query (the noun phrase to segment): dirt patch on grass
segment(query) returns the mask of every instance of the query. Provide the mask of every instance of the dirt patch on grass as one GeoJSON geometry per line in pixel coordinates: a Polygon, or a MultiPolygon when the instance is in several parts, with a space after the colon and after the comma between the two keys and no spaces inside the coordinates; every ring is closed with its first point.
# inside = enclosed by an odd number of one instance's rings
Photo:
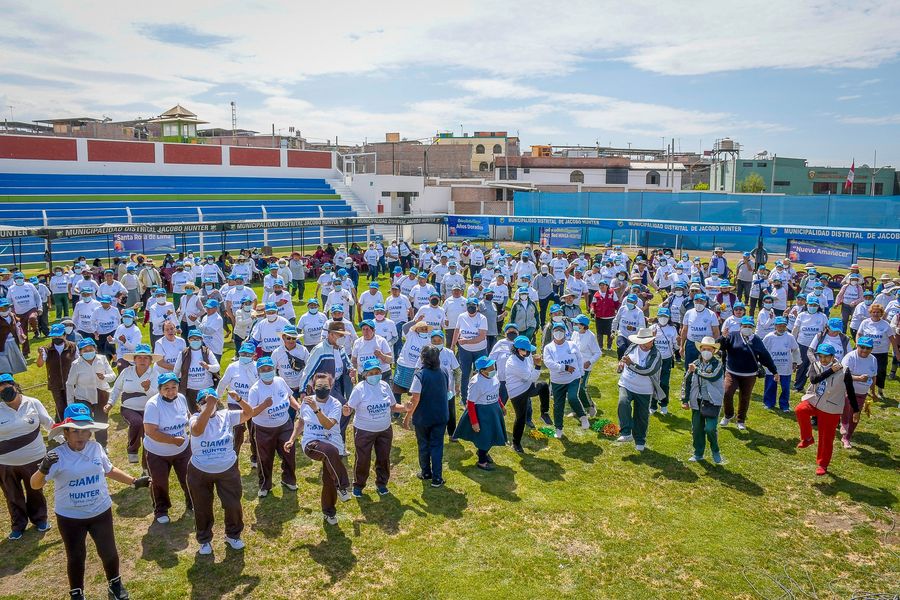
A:
{"type": "Polygon", "coordinates": [[[897,546],[900,541],[900,533],[897,528],[896,517],[892,512],[881,509],[870,511],[859,506],[849,505],[844,505],[840,511],[834,512],[825,512],[812,510],[807,513],[805,524],[824,533],[851,533],[856,527],[866,525],[873,528],[879,535],[880,541],[889,546],[897,546]]]}

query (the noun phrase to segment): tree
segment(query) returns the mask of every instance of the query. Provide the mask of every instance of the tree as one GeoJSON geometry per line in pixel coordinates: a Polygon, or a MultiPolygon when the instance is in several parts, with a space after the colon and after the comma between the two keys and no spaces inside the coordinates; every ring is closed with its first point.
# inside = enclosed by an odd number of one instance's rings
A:
{"type": "Polygon", "coordinates": [[[745,193],[755,193],[764,192],[766,188],[765,183],[761,176],[757,173],[750,173],[746,178],[738,183],[738,189],[737,191],[745,193]]]}
{"type": "Polygon", "coordinates": [[[704,182],[699,182],[694,185],[692,189],[698,191],[704,191],[709,190],[709,184],[704,182]]]}

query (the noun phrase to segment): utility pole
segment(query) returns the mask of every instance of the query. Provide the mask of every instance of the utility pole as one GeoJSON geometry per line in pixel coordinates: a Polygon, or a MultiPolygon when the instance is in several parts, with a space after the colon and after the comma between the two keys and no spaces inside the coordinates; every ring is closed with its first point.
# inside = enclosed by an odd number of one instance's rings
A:
{"type": "Polygon", "coordinates": [[[775,176],[776,162],[777,158],[777,154],[773,154],[772,161],[772,171],[769,192],[774,194],[775,176]]]}
{"type": "Polygon", "coordinates": [[[232,135],[232,144],[237,146],[236,131],[236,103],[232,100],[230,104],[231,108],[231,113],[232,135]]]}

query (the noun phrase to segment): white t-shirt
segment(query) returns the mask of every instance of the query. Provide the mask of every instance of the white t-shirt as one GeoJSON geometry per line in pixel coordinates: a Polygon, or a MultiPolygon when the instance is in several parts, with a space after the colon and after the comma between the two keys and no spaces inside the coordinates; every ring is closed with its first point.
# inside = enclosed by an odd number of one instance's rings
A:
{"type": "Polygon", "coordinates": [[[770,332],[763,337],[763,342],[777,368],[777,374],[780,376],[787,376],[792,374],[793,370],[793,356],[799,356],[799,345],[793,336],[788,331],[779,336],[774,332],[770,332]]]}
{"type": "MultiPolygon", "coordinates": [[[[650,377],[637,374],[631,370],[626,366],[622,372],[619,380],[618,385],[636,394],[653,394],[653,385],[650,377]]],[[[645,351],[635,344],[629,350],[626,354],[634,364],[641,367],[645,367],[647,358],[649,351],[645,351]]]]}
{"type": "Polygon", "coordinates": [[[330,429],[326,429],[319,421],[318,416],[308,404],[304,403],[301,408],[300,417],[304,423],[301,446],[304,450],[309,442],[316,440],[332,444],[342,455],[344,451],[344,446],[339,424],[341,416],[342,407],[339,401],[334,397],[330,397],[323,403],[318,403],[318,407],[326,417],[336,422],[330,429]]]}
{"type": "Polygon", "coordinates": [[[384,303],[384,298],[380,291],[376,290],[374,294],[368,291],[359,295],[358,300],[360,308],[363,312],[373,312],[375,304],[384,303]]]}
{"type": "MultiPolygon", "coordinates": [[[[697,342],[701,341],[704,337],[713,335],[713,327],[718,327],[718,319],[713,311],[708,308],[701,312],[698,312],[693,308],[685,312],[683,324],[687,326],[687,339],[691,341],[697,342]]],[[[644,392],[635,392],[639,394],[644,392]]]]}
{"type": "MultiPolygon", "coordinates": [[[[188,368],[187,383],[187,388],[193,390],[201,390],[207,388],[212,387],[213,383],[212,373],[199,364],[204,359],[202,350],[191,350],[190,364],[188,368]]],[[[214,355],[211,351],[206,353],[209,361],[208,363],[213,370],[218,371],[218,363],[214,355]]],[[[174,367],[174,373],[180,374],[182,365],[181,354],[179,354],[174,367]]]]}
{"type": "Polygon", "coordinates": [[[274,322],[269,322],[268,319],[262,319],[257,322],[250,337],[257,342],[259,346],[264,352],[271,353],[282,344],[281,334],[289,323],[287,320],[276,315],[274,322]]]}
{"type": "Polygon", "coordinates": [[[177,336],[171,341],[164,337],[157,340],[154,349],[154,353],[158,354],[163,356],[163,361],[171,365],[175,365],[181,352],[186,348],[186,341],[182,338],[177,336]]]}
{"type": "Polygon", "coordinates": [[[381,432],[391,427],[391,408],[397,403],[388,382],[380,381],[374,386],[362,381],[353,388],[347,403],[355,412],[353,424],[354,428],[370,432],[381,432]]]}
{"type": "Polygon", "coordinates": [[[478,373],[470,380],[467,395],[467,400],[477,405],[487,405],[499,402],[499,390],[500,382],[496,375],[491,378],[487,378],[478,373]]]}
{"type": "Polygon", "coordinates": [[[796,320],[793,330],[797,332],[796,337],[798,343],[803,346],[809,346],[818,334],[825,329],[827,322],[827,318],[824,314],[820,312],[813,314],[804,311],[798,314],[796,320]]]}
{"type": "Polygon", "coordinates": [[[288,421],[289,417],[288,411],[293,394],[291,389],[283,378],[276,376],[271,384],[266,384],[260,380],[251,387],[246,402],[255,409],[271,396],[273,402],[271,406],[252,418],[253,424],[265,427],[274,428],[279,427],[288,421]]]}
{"type": "Polygon", "coordinates": [[[419,320],[420,317],[435,329],[443,329],[447,317],[444,309],[439,306],[426,305],[419,308],[413,320],[419,320]]]}
{"type": "MultiPolygon", "coordinates": [[[[357,369],[361,371],[363,364],[368,360],[372,358],[376,358],[375,351],[377,350],[385,354],[391,355],[392,351],[386,340],[375,333],[370,341],[362,337],[356,339],[353,344],[351,355],[357,364],[357,369]]],[[[381,368],[383,372],[388,372],[391,367],[390,363],[381,362],[381,368]]]]}
{"type": "Polygon", "coordinates": [[[297,324],[298,331],[302,334],[303,344],[309,346],[316,345],[321,342],[322,336],[322,331],[328,319],[324,313],[318,311],[314,314],[308,312],[301,316],[297,324]]]}
{"type": "Polygon", "coordinates": [[[409,319],[409,311],[412,305],[407,297],[403,295],[395,297],[390,295],[385,301],[385,307],[389,318],[396,323],[406,323],[409,319]]]}
{"type": "Polygon", "coordinates": [[[410,332],[407,336],[398,358],[397,356],[397,364],[404,367],[413,368],[417,365],[421,357],[421,353],[423,348],[430,343],[430,335],[423,336],[415,332],[410,332]]]}
{"type": "Polygon", "coordinates": [[[172,402],[168,401],[162,398],[157,394],[148,399],[145,407],[143,420],[145,424],[155,424],[160,432],[171,435],[184,437],[184,442],[179,447],[173,444],[161,443],[154,440],[145,434],[143,438],[144,449],[158,456],[173,456],[182,452],[190,443],[188,433],[189,412],[185,397],[180,392],[172,402]]]}
{"type": "Polygon", "coordinates": [[[74,519],[87,519],[101,514],[113,506],[106,480],[106,474],[112,470],[113,466],[100,444],[90,439],[83,450],[79,452],[73,450],[65,443],[55,449],[60,459],[50,467],[47,478],[54,482],[54,509],[57,515],[74,519]]]}
{"type": "Polygon", "coordinates": [[[864,358],[860,357],[856,349],[845,355],[841,362],[844,367],[848,369],[853,376],[865,375],[869,376],[866,381],[853,381],[854,392],[858,395],[862,395],[867,394],[873,383],[877,372],[877,359],[870,353],[868,357],[864,358]]]}
{"type": "MultiPolygon", "coordinates": [[[[223,472],[230,468],[238,459],[234,449],[234,427],[239,424],[242,412],[238,410],[223,409],[218,411],[209,418],[204,431],[200,436],[190,436],[191,454],[191,463],[198,469],[205,472],[214,474],[223,472]]],[[[193,414],[190,419],[191,427],[200,418],[200,414],[193,414]]]]}
{"type": "Polygon", "coordinates": [[[857,340],[860,337],[871,337],[873,344],[872,353],[888,353],[891,347],[890,338],[893,334],[893,330],[888,321],[882,319],[876,322],[870,318],[863,321],[860,326],[857,333],[857,340]]]}
{"type": "Polygon", "coordinates": [[[544,347],[542,355],[543,361],[549,371],[551,383],[568,384],[582,377],[584,373],[583,368],[584,361],[578,348],[573,342],[566,340],[559,345],[553,340],[544,347]],[[574,371],[570,373],[564,369],[569,366],[573,367],[574,371]]]}
{"type": "MultiPolygon", "coordinates": [[[[23,395],[19,408],[14,411],[6,402],[0,402],[0,440],[8,440],[28,434],[42,427],[46,430],[50,429],[54,422],[41,402],[34,398],[23,395]]],[[[30,464],[42,459],[46,452],[46,447],[42,436],[39,431],[37,437],[22,448],[0,455],[0,465],[19,466],[30,464]]]]}
{"type": "Polygon", "coordinates": [[[470,351],[475,351],[487,349],[487,342],[486,337],[479,342],[473,344],[464,342],[466,339],[476,337],[480,331],[487,332],[488,327],[486,318],[481,312],[470,316],[467,312],[460,315],[457,320],[455,327],[458,331],[458,342],[461,348],[470,351]]]}

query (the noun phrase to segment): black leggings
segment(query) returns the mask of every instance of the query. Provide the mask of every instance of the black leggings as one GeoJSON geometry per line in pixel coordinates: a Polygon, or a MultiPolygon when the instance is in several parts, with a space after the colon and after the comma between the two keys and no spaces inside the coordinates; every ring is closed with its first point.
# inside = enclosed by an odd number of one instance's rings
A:
{"type": "Polygon", "coordinates": [[[886,377],[888,364],[889,352],[879,353],[873,353],[872,354],[876,359],[877,367],[877,371],[875,379],[875,386],[880,390],[884,389],[886,381],[886,377]]]}
{"type": "Polygon", "coordinates": [[[515,413],[515,418],[513,428],[513,442],[520,445],[526,423],[528,412],[528,406],[530,399],[536,396],[540,397],[540,410],[542,414],[549,412],[550,400],[550,392],[548,383],[540,381],[531,385],[526,391],[510,400],[513,406],[515,413]]]}
{"type": "Polygon", "coordinates": [[[103,565],[107,580],[112,580],[119,576],[119,557],[114,536],[112,512],[111,508],[98,515],[87,519],[77,519],[56,515],[59,532],[65,548],[67,560],[67,572],[70,589],[83,589],[86,554],[86,538],[88,533],[93,540],[103,565]]]}

